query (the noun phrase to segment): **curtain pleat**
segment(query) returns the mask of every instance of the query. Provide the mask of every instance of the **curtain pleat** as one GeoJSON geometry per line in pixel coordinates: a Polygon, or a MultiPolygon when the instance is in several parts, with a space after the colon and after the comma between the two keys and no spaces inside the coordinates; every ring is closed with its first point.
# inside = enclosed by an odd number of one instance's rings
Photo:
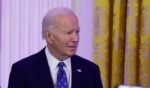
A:
{"type": "Polygon", "coordinates": [[[94,62],[98,64],[99,64],[99,65],[101,69],[101,76],[103,80],[103,82],[104,88],[109,88],[110,81],[107,79],[110,78],[110,74],[108,73],[110,73],[109,68],[110,70],[109,58],[110,60],[109,55],[109,25],[108,27],[109,23],[109,19],[110,15],[109,13],[110,9],[109,2],[111,1],[107,0],[95,0],[94,5],[95,3],[95,7],[94,12],[95,12],[94,17],[94,62]]]}

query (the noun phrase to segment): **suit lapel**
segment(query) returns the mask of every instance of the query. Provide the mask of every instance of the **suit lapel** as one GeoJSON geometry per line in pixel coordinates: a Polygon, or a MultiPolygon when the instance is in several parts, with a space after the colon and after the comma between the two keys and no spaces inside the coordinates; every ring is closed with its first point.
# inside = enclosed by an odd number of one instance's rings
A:
{"type": "MultiPolygon", "coordinates": [[[[54,86],[51,75],[48,64],[47,59],[45,53],[45,48],[37,54],[37,66],[36,64],[37,71],[39,78],[40,81],[43,86],[43,88],[54,88],[54,86]]],[[[84,70],[81,64],[79,63],[82,63],[78,61],[81,61],[77,59],[80,59],[75,56],[72,56],[71,58],[72,74],[72,87],[70,88],[82,88],[82,83],[84,74],[84,70]]]]}
{"type": "Polygon", "coordinates": [[[39,79],[42,84],[43,84],[43,88],[54,88],[54,87],[51,75],[48,64],[45,53],[45,48],[40,52],[38,53],[37,62],[37,71],[39,75],[39,79]]]}
{"type": "Polygon", "coordinates": [[[82,86],[81,82],[82,84],[81,80],[83,79],[81,79],[83,76],[83,70],[79,63],[81,62],[78,62],[78,58],[75,56],[71,57],[72,73],[72,87],[70,88],[83,88],[80,86],[82,86]]]}

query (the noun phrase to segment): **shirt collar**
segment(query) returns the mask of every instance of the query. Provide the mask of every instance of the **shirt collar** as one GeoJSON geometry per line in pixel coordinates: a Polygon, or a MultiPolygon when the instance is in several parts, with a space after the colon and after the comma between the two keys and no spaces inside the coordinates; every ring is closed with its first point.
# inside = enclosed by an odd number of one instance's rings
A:
{"type": "MultiPolygon", "coordinates": [[[[59,62],[61,62],[61,61],[55,58],[49,51],[47,47],[45,49],[46,56],[48,60],[49,61],[53,71],[54,70],[56,69],[59,62]]],[[[65,64],[68,70],[71,70],[71,58],[70,57],[68,58],[63,61],[65,64]]]]}

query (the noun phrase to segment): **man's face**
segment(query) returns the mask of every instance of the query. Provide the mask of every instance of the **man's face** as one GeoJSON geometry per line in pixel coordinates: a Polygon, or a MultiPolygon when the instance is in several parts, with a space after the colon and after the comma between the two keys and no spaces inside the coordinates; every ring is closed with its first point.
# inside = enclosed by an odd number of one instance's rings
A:
{"type": "Polygon", "coordinates": [[[53,31],[52,36],[53,36],[51,40],[52,40],[51,45],[53,49],[54,52],[52,52],[56,55],[59,55],[65,57],[69,57],[75,54],[76,52],[79,40],[79,30],[80,32],[78,20],[76,16],[68,15],[70,16],[66,15],[68,16],[62,16],[56,17],[56,21],[54,29],[51,30],[53,30],[52,33],[53,31]]]}

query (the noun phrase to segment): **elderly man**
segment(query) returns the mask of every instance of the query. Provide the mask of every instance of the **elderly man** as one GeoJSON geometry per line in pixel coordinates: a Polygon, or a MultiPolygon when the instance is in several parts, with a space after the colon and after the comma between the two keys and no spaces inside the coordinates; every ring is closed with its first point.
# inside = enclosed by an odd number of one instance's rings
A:
{"type": "Polygon", "coordinates": [[[8,88],[102,88],[102,85],[100,75],[99,67],[95,64],[83,58],[76,55],[75,56],[79,40],[79,35],[80,29],[77,16],[73,13],[70,9],[61,7],[56,7],[58,8],[54,8],[48,12],[45,16],[43,20],[42,27],[42,31],[43,37],[46,41],[47,42],[47,46],[39,52],[13,64],[10,75],[8,88]]]}

